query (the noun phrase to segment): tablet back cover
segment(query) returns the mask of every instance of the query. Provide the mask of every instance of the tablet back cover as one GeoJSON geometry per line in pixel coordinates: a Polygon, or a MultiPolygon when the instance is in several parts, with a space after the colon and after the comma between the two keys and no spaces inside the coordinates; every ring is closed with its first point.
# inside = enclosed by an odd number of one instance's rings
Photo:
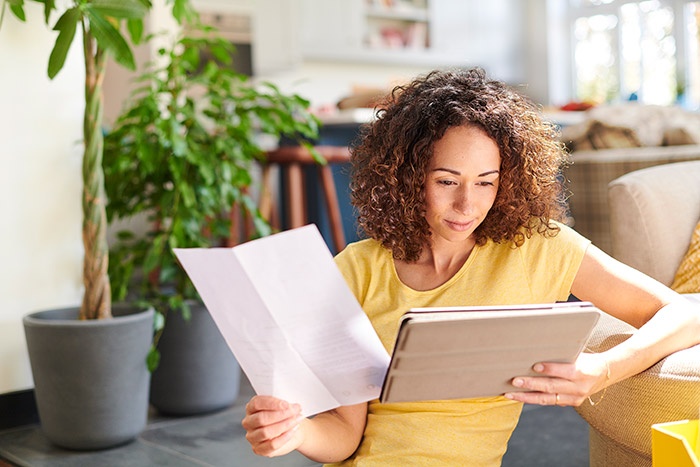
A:
{"type": "Polygon", "coordinates": [[[497,396],[507,392],[518,391],[510,382],[516,376],[535,375],[531,367],[538,362],[573,362],[583,349],[601,312],[589,302],[569,302],[556,304],[490,307],[460,307],[412,309],[403,316],[398,336],[380,398],[381,402],[397,402],[497,396]]]}

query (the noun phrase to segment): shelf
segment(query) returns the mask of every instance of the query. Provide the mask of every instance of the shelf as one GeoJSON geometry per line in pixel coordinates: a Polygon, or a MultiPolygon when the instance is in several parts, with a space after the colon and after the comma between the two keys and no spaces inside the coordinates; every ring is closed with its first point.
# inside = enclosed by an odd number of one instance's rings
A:
{"type": "Polygon", "coordinates": [[[429,33],[431,26],[428,11],[423,2],[402,2],[387,6],[372,4],[366,4],[363,13],[364,30],[363,37],[363,42],[366,49],[371,50],[379,49],[389,51],[416,50],[427,50],[430,44],[429,33]]]}
{"type": "Polygon", "coordinates": [[[460,67],[472,65],[474,50],[466,39],[470,32],[469,28],[456,28],[453,19],[465,16],[467,9],[461,2],[450,0],[327,0],[320,2],[314,0],[304,0],[305,9],[302,17],[303,43],[302,55],[305,60],[395,66],[412,66],[424,68],[460,67]]]}
{"type": "Polygon", "coordinates": [[[305,55],[306,59],[313,60],[346,63],[376,64],[378,65],[399,66],[440,67],[456,67],[469,65],[469,57],[458,57],[453,53],[441,53],[428,49],[379,49],[365,48],[360,50],[320,50],[308,51],[305,55]]]}
{"type": "Polygon", "coordinates": [[[429,22],[429,16],[427,10],[415,8],[407,9],[409,8],[394,8],[372,7],[367,7],[365,14],[366,18],[371,18],[391,20],[395,20],[417,22],[429,22]]]}

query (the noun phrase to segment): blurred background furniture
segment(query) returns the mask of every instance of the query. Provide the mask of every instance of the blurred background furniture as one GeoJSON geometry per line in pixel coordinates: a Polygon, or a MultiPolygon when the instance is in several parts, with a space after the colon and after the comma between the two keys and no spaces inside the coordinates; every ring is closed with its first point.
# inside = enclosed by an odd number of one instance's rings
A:
{"type": "Polygon", "coordinates": [[[262,176],[262,189],[259,203],[261,213],[276,230],[296,228],[315,221],[322,233],[324,233],[324,221],[329,226],[331,248],[338,252],[345,248],[346,241],[336,185],[331,164],[348,164],[350,158],[349,147],[343,146],[320,145],[313,148],[326,162],[324,166],[314,159],[310,151],[303,146],[281,146],[266,153],[262,176]],[[272,170],[276,165],[282,172],[280,202],[276,201],[277,197],[274,193],[272,170]],[[322,198],[313,204],[309,198],[317,198],[316,186],[321,186],[322,198]],[[315,184],[307,179],[317,171],[319,185],[315,184]]]}
{"type": "MultiPolygon", "coordinates": [[[[619,260],[634,267],[670,286],[682,259],[688,249],[693,231],[700,218],[700,161],[693,161],[661,165],[634,171],[618,178],[609,184],[612,255],[619,260]]],[[[595,407],[586,402],[576,410],[590,424],[590,466],[651,466],[651,425],[655,423],[698,418],[700,403],[700,345],[670,355],[640,374],[609,387],[604,398],[595,407]]],[[[625,340],[635,331],[633,327],[604,314],[588,345],[591,350],[597,352],[603,351],[625,340]]],[[[700,306],[700,293],[687,295],[700,306]]]]}
{"type": "Polygon", "coordinates": [[[613,242],[610,231],[611,227],[610,210],[608,206],[608,184],[620,176],[639,169],[676,162],[700,160],[700,143],[691,145],[621,148],[578,151],[571,153],[572,165],[565,169],[564,173],[571,196],[568,201],[570,214],[573,219],[573,228],[589,239],[597,246],[609,254],[613,252],[613,242]]]}
{"type": "Polygon", "coordinates": [[[600,106],[586,111],[582,122],[562,128],[561,138],[571,153],[572,165],[565,169],[564,173],[570,193],[569,206],[574,228],[607,253],[612,253],[612,240],[610,230],[610,212],[608,206],[608,183],[627,173],[647,167],[682,161],[700,160],[700,114],[686,111],[681,108],[630,103],[600,106]]]}

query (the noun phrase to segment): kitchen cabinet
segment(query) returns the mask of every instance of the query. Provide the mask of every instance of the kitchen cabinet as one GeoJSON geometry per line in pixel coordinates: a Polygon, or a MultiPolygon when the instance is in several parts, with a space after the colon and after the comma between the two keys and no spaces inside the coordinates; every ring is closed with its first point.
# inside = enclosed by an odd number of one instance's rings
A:
{"type": "Polygon", "coordinates": [[[474,28],[474,12],[479,10],[477,1],[430,0],[306,0],[302,0],[300,20],[301,28],[301,53],[304,59],[315,60],[403,65],[435,66],[464,65],[470,62],[471,39],[474,28]]]}

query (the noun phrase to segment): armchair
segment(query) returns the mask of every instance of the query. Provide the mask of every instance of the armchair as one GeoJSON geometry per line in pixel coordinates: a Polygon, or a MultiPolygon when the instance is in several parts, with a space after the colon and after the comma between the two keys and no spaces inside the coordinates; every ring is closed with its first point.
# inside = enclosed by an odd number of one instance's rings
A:
{"type": "MultiPolygon", "coordinates": [[[[665,283],[670,285],[688,247],[695,226],[700,218],[700,160],[660,165],[631,172],[611,181],[608,189],[613,257],[665,283]]],[[[640,374],[609,387],[604,399],[593,407],[586,402],[576,410],[590,425],[590,466],[651,466],[651,424],[698,418],[700,405],[700,345],[670,355],[640,374]]],[[[603,351],[625,340],[634,332],[634,327],[604,314],[588,344],[592,351],[603,351]]],[[[693,294],[688,297],[700,305],[700,294],[693,294]]]]}

